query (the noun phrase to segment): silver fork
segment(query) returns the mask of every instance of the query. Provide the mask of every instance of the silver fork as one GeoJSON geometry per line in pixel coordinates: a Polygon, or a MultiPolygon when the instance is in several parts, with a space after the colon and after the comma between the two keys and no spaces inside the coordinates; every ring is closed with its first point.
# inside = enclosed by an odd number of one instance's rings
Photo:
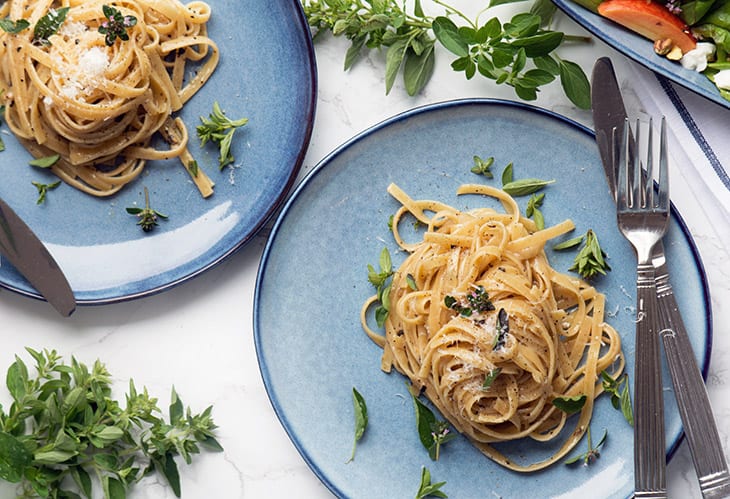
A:
{"type": "MultiPolygon", "coordinates": [[[[621,145],[617,183],[617,219],[619,228],[635,249],[637,256],[637,298],[635,371],[634,378],[634,451],[635,498],[666,498],[666,464],[662,383],[655,271],[652,261],[652,250],[665,234],[668,225],[669,211],[668,161],[666,147],[666,122],[662,119],[659,153],[658,197],[654,195],[653,182],[653,139],[652,120],[649,121],[646,171],[643,175],[638,153],[629,155],[630,127],[626,119],[621,145]]],[[[637,121],[635,143],[640,144],[639,125],[637,121]]]]}

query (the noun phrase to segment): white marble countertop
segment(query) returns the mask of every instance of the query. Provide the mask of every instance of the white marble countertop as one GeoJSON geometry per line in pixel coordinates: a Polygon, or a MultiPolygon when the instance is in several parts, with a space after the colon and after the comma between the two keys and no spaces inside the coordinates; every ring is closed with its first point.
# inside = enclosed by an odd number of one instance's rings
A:
{"type": "MultiPolygon", "coordinates": [[[[98,358],[106,363],[122,395],[130,377],[160,399],[160,406],[166,408],[173,383],[183,402],[200,411],[211,404],[224,452],[196,455],[192,466],[180,465],[184,498],[324,498],[332,496],[302,460],[274,414],[260,375],[255,354],[252,325],[253,294],[259,259],[266,239],[260,234],[251,243],[216,267],[194,279],[158,295],[114,305],[81,307],[69,319],[62,319],[44,302],[28,299],[6,290],[0,290],[0,312],[3,344],[0,353],[0,372],[2,376],[16,353],[23,354],[23,347],[54,348],[68,359],[72,355],[89,364],[98,358]]],[[[318,104],[313,137],[301,171],[303,176],[329,152],[354,135],[399,112],[428,103],[464,97],[494,97],[514,99],[511,87],[498,87],[484,79],[467,80],[449,68],[450,57],[437,58],[435,74],[421,96],[409,97],[398,80],[388,97],[384,91],[384,54],[372,53],[347,73],[341,71],[347,40],[326,37],[316,45],[319,80],[318,104]]],[[[696,241],[708,275],[714,315],[714,337],[708,387],[725,449],[730,451],[730,375],[726,366],[730,359],[730,306],[730,273],[726,265],[728,255],[692,195],[680,181],[674,181],[672,195],[696,241]]],[[[683,443],[669,465],[669,497],[685,498],[700,497],[687,445],[683,443]]],[[[560,49],[565,57],[580,63],[588,75],[595,57],[610,55],[621,78],[626,59],[596,40],[591,44],[560,49]]],[[[573,107],[556,83],[543,90],[536,104],[565,115],[592,128],[591,114],[573,107]]],[[[167,485],[152,477],[133,487],[132,498],[174,498],[167,485]]],[[[585,31],[560,14],[557,29],[577,34],[585,31]]],[[[0,497],[12,497],[14,488],[2,483],[0,497]]],[[[10,397],[2,386],[0,403],[8,404],[10,397]]],[[[629,97],[632,82],[622,82],[629,97]]],[[[453,4],[470,5],[465,0],[453,4]]]]}

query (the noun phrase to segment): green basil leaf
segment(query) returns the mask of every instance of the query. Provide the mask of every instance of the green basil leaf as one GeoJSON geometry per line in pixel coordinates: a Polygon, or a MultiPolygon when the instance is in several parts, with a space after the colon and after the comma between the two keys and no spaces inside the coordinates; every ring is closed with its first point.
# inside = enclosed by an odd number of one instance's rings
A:
{"type": "Polygon", "coordinates": [[[586,395],[578,395],[580,396],[564,397],[557,397],[552,401],[553,405],[562,411],[568,414],[572,414],[581,410],[584,406],[587,398],[586,395]]]}
{"type": "Polygon", "coordinates": [[[28,165],[42,168],[49,168],[55,164],[61,158],[60,154],[55,154],[53,155],[39,158],[29,161],[28,165]]]}
{"type": "Polygon", "coordinates": [[[572,102],[581,109],[590,109],[591,105],[590,88],[590,84],[585,74],[579,65],[570,61],[561,60],[559,63],[560,69],[560,80],[565,93],[572,102]]]}
{"type": "Polygon", "coordinates": [[[558,251],[569,249],[577,246],[583,242],[584,236],[582,235],[577,237],[569,239],[553,246],[552,249],[558,251]]]}
{"type": "Polygon", "coordinates": [[[3,18],[5,19],[0,19],[0,29],[4,31],[12,34],[16,34],[21,32],[28,28],[31,24],[25,19],[20,19],[16,21],[13,21],[8,18],[3,18]]]}
{"type": "Polygon", "coordinates": [[[364,45],[366,40],[366,36],[359,36],[352,39],[350,46],[346,52],[344,64],[344,70],[350,69],[356,61],[359,56],[364,45]]]}
{"type": "Polygon", "coordinates": [[[434,19],[432,23],[432,28],[436,37],[441,44],[448,50],[459,57],[467,56],[469,53],[468,45],[461,35],[455,23],[448,18],[443,16],[439,16],[434,19]]]}
{"type": "Polygon", "coordinates": [[[557,48],[562,43],[564,36],[563,32],[550,31],[526,37],[516,39],[512,41],[512,45],[519,47],[524,47],[527,57],[533,58],[534,57],[545,56],[557,48]]]}
{"type": "Polygon", "coordinates": [[[92,484],[91,479],[89,475],[83,467],[78,466],[71,468],[71,475],[74,481],[79,488],[82,493],[87,499],[91,499],[92,495],[92,484]]]}
{"type": "Polygon", "coordinates": [[[37,464],[59,464],[64,462],[79,454],[75,451],[51,450],[49,451],[36,452],[34,455],[34,462],[37,464]]]}
{"type": "Polygon", "coordinates": [[[416,426],[419,437],[420,440],[425,449],[430,450],[434,443],[434,440],[432,430],[437,421],[434,414],[426,405],[422,403],[416,395],[411,392],[411,394],[414,405],[416,420],[416,426]]]}
{"type": "Polygon", "coordinates": [[[169,413],[170,423],[173,425],[177,424],[184,416],[184,409],[183,404],[178,395],[173,387],[171,391],[171,403],[169,407],[169,413]]]}
{"type": "Polygon", "coordinates": [[[504,169],[501,177],[501,181],[503,186],[508,184],[512,182],[513,180],[513,164],[511,161],[504,169]]]}
{"type": "Polygon", "coordinates": [[[533,58],[533,62],[537,68],[545,71],[557,77],[560,73],[560,67],[557,61],[547,54],[546,55],[533,58]]]}
{"type": "Polygon", "coordinates": [[[34,28],[33,41],[47,45],[51,44],[48,40],[52,35],[56,34],[66,18],[69,8],[70,7],[63,7],[61,8],[48,10],[50,11],[39,19],[34,28]]]}
{"type": "Polygon", "coordinates": [[[33,458],[32,454],[28,451],[23,443],[14,436],[4,432],[0,431],[0,479],[12,483],[17,483],[22,480],[26,468],[31,465],[33,458]]]}
{"type": "Polygon", "coordinates": [[[502,370],[500,367],[496,367],[489,372],[485,377],[482,387],[482,390],[488,390],[499,375],[502,370]]]}
{"type": "Polygon", "coordinates": [[[430,79],[433,73],[435,65],[435,54],[433,44],[424,48],[423,52],[419,55],[409,53],[406,58],[404,68],[404,82],[408,95],[413,96],[419,93],[423,89],[430,79]]]}
{"type": "Polygon", "coordinates": [[[23,361],[16,356],[16,360],[8,369],[6,376],[6,385],[11,395],[16,402],[20,402],[26,395],[26,386],[28,379],[28,373],[27,368],[23,361]]]}
{"type": "MultiPolygon", "coordinates": [[[[113,477],[105,476],[103,482],[103,486],[106,498],[111,499],[126,499],[126,490],[124,486],[120,481],[113,477]]],[[[178,493],[176,497],[181,497],[178,493]]]]}
{"type": "Polygon", "coordinates": [[[353,387],[352,392],[355,426],[353,447],[351,456],[348,462],[352,461],[354,459],[357,443],[363,436],[368,424],[368,415],[366,403],[363,396],[353,387]]]}
{"type": "Polygon", "coordinates": [[[392,45],[388,49],[386,56],[386,72],[385,77],[386,95],[389,93],[395,81],[398,72],[405,57],[408,46],[408,42],[404,39],[399,39],[392,45]]]}
{"type": "Polygon", "coordinates": [[[167,452],[164,457],[164,461],[160,460],[155,461],[156,468],[164,475],[177,498],[181,496],[181,486],[179,473],[177,465],[171,452],[167,452]]]}
{"type": "Polygon", "coordinates": [[[554,180],[544,180],[533,178],[529,178],[525,179],[521,179],[509,182],[502,186],[503,190],[512,196],[522,196],[531,194],[556,181],[554,180]]]}

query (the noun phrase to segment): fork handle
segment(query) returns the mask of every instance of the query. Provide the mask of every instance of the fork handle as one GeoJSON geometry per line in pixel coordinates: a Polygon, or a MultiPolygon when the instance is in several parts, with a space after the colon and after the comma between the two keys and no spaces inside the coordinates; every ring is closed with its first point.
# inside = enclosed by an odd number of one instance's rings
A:
{"type": "Polygon", "coordinates": [[[678,406],[685,433],[698,478],[703,497],[709,499],[730,497],[730,474],[713,414],[707,391],[673,293],[668,274],[660,271],[656,277],[660,317],[660,335],[662,339],[678,406]]]}
{"type": "Polygon", "coordinates": [[[635,436],[634,461],[636,497],[666,498],[666,448],[664,426],[663,390],[661,375],[660,341],[657,329],[658,321],[658,301],[656,290],[654,267],[650,263],[641,262],[637,267],[637,310],[634,397],[634,430],[635,436]]]}

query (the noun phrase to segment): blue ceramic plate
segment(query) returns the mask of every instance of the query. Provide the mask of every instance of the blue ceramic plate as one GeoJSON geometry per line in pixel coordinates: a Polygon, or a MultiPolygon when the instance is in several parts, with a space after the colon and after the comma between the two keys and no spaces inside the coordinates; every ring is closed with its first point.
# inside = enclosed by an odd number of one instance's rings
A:
{"type": "MultiPolygon", "coordinates": [[[[607,297],[609,320],[622,333],[629,374],[633,376],[634,294],[635,256],[615,226],[615,208],[609,194],[592,132],[566,119],[526,105],[490,100],[458,100],[417,109],[397,116],[355,137],[322,161],[288,199],[268,241],[260,267],[254,305],[254,335],[263,380],[276,413],[293,442],[313,471],[334,494],[343,497],[413,497],[417,493],[422,465],[429,468],[434,482],[446,481],[443,491],[453,498],[600,497],[626,498],[633,490],[632,429],[606,397],[599,398],[592,422],[595,439],[610,431],[600,458],[589,467],[558,464],[544,471],[526,475],[503,470],[481,454],[462,436],[446,445],[438,462],[431,461],[419,441],[404,377],[397,373],[385,374],[380,370],[381,350],[364,335],[359,322],[360,305],[375,291],[367,280],[367,264],[376,264],[383,246],[389,247],[397,266],[405,256],[397,251],[386,223],[398,205],[385,191],[393,181],[415,198],[437,199],[464,208],[490,202],[479,196],[456,197],[455,190],[462,183],[487,182],[498,185],[502,167],[513,161],[515,178],[540,177],[558,180],[547,188],[543,211],[548,224],[572,217],[579,232],[594,228],[610,258],[611,272],[594,283],[607,297]],[[370,423],[353,462],[347,463],[353,445],[354,421],[351,393],[354,386],[366,399],[370,423]],[[474,155],[495,157],[495,181],[470,172],[474,155]]],[[[692,340],[700,365],[706,367],[710,356],[710,308],[704,272],[692,241],[678,215],[674,212],[666,242],[672,273],[683,278],[676,290],[687,324],[694,324],[692,340]]],[[[552,447],[523,439],[505,448],[517,461],[537,461],[552,447]]],[[[669,385],[666,394],[668,453],[678,444],[682,428],[669,385]]],[[[568,271],[575,253],[548,253],[555,268],[568,271]]],[[[574,452],[585,452],[585,440],[574,452]]],[[[523,210],[527,198],[518,199],[523,210]]]]}
{"type": "Polygon", "coordinates": [[[692,91],[725,107],[730,108],[730,102],[722,97],[718,89],[705,75],[683,68],[679,63],[657,55],[654,51],[652,42],[593,12],[579,5],[571,0],[553,0],[557,6],[579,24],[610,46],[647,68],[692,91]]]}
{"type": "MultiPolygon", "coordinates": [[[[219,44],[221,55],[219,66],[205,87],[187,103],[181,114],[189,128],[191,152],[216,184],[213,196],[203,199],[178,160],[151,163],[136,181],[111,198],[95,199],[63,184],[49,193],[45,204],[36,205],[37,192],[31,181],[50,183],[56,178],[26,164],[32,158],[1,124],[6,150],[0,153],[0,166],[6,173],[0,186],[0,195],[44,241],[68,277],[79,304],[108,303],[147,295],[163,290],[191,278],[218,263],[250,239],[280,205],[295,179],[310,139],[316,100],[316,71],[310,33],[297,0],[209,0],[213,11],[208,34],[219,44]],[[218,170],[216,147],[200,148],[194,127],[210,113],[215,100],[230,118],[249,117],[248,124],[237,131],[232,151],[236,161],[234,169],[218,170]],[[141,232],[134,217],[126,213],[126,207],[144,205],[143,188],[149,188],[151,206],[169,217],[150,233],[141,232]]],[[[0,285],[37,298],[37,292],[5,261],[0,268],[0,285]]]]}

